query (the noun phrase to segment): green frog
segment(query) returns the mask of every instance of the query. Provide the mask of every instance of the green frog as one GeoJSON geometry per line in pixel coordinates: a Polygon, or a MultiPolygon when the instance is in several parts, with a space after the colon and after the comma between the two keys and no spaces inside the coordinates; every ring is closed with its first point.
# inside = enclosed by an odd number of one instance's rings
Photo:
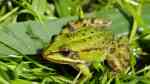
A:
{"type": "Polygon", "coordinates": [[[82,84],[86,81],[92,77],[92,74],[89,67],[92,66],[97,65],[106,60],[108,64],[113,70],[113,71],[118,72],[122,71],[128,67],[129,63],[129,50],[128,41],[127,37],[115,37],[113,33],[110,31],[106,29],[97,28],[90,26],[79,26],[81,27],[75,30],[76,31],[68,32],[64,32],[57,35],[50,43],[48,47],[44,50],[43,55],[44,58],[49,61],[61,64],[67,64],[71,66],[77,70],[78,71],[82,73],[82,75],[79,79],[77,83],[78,84],[82,84]]]}

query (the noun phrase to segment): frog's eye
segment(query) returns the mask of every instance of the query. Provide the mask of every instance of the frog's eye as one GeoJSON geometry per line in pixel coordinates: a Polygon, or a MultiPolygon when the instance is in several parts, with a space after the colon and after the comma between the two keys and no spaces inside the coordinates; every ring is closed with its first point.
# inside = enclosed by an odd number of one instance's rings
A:
{"type": "Polygon", "coordinates": [[[61,54],[66,57],[70,55],[70,51],[60,51],[61,54]]]}
{"type": "Polygon", "coordinates": [[[70,58],[75,59],[79,57],[78,52],[73,51],[66,49],[68,50],[65,49],[58,52],[60,53],[64,56],[70,58]]]}
{"type": "Polygon", "coordinates": [[[70,50],[69,48],[60,48],[59,53],[66,57],[72,58],[76,58],[79,57],[78,52],[70,50]]]}

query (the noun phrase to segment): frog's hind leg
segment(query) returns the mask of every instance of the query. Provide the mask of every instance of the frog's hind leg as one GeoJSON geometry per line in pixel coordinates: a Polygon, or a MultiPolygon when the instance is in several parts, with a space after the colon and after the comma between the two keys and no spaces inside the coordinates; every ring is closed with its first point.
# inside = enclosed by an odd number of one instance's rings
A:
{"type": "Polygon", "coordinates": [[[78,68],[80,72],[78,74],[73,82],[77,84],[83,84],[89,79],[93,76],[92,75],[87,65],[85,64],[77,64],[76,66],[77,70],[78,68]],[[76,82],[77,78],[78,78],[80,79],[76,82]],[[82,73],[82,76],[79,78],[79,77],[82,73]]]}

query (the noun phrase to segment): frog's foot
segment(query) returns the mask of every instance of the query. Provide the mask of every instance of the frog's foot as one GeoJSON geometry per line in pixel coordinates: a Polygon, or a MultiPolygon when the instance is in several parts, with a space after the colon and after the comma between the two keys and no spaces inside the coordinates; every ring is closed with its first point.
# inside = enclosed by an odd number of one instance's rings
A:
{"type": "Polygon", "coordinates": [[[76,68],[78,68],[80,71],[76,77],[73,82],[74,84],[84,84],[89,79],[92,77],[92,75],[88,67],[86,64],[78,64],[76,65],[76,68]],[[83,75],[80,77],[81,74],[83,75]],[[77,81],[78,78],[80,79],[77,81]],[[80,78],[79,77],[80,77],[80,78]]]}

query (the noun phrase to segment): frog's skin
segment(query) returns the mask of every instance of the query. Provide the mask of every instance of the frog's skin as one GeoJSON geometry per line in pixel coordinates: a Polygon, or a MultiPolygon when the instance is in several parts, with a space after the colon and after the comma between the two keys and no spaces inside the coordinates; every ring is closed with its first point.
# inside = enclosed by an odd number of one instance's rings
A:
{"type": "Polygon", "coordinates": [[[63,31],[60,33],[71,32],[78,29],[79,28],[86,27],[99,28],[109,28],[110,27],[112,23],[111,20],[99,18],[91,18],[93,19],[89,18],[85,18],[87,19],[78,19],[80,20],[73,22],[75,21],[70,22],[67,26],[68,27],[64,27],[63,31]]]}
{"type": "Polygon", "coordinates": [[[76,69],[76,70],[80,71],[83,75],[78,82],[79,83],[83,84],[86,80],[91,78],[92,74],[89,69],[89,65],[90,66],[97,64],[106,60],[110,66],[114,71],[121,71],[125,69],[128,65],[129,57],[129,53],[128,42],[127,38],[115,38],[112,32],[111,31],[107,31],[100,29],[88,27],[82,27],[82,28],[75,30],[77,31],[69,32],[62,33],[58,35],[57,35],[44,52],[43,55],[44,58],[52,62],[58,63],[61,64],[66,64],[70,65],[76,69]]]}

